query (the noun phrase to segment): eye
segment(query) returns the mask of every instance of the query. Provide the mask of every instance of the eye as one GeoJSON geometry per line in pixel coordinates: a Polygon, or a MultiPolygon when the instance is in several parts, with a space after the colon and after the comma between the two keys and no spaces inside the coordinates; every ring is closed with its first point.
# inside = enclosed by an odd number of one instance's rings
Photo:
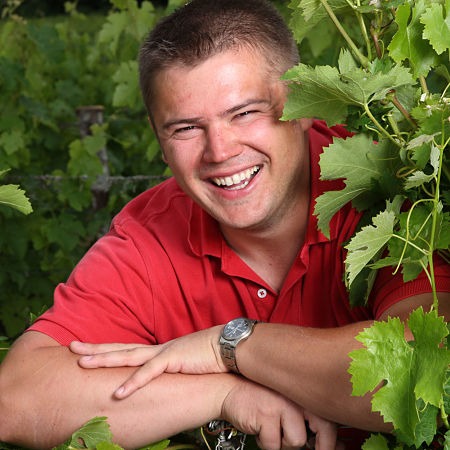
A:
{"type": "Polygon", "coordinates": [[[237,119],[238,118],[246,117],[257,112],[256,110],[248,110],[250,111],[245,111],[236,115],[237,119]]]}
{"type": "Polygon", "coordinates": [[[179,128],[174,131],[175,134],[179,134],[191,131],[195,129],[196,129],[196,127],[192,125],[188,126],[187,126],[179,128]]]}
{"type": "Polygon", "coordinates": [[[188,126],[183,126],[175,129],[172,134],[172,136],[176,139],[189,139],[196,136],[199,132],[200,132],[201,128],[195,125],[186,125],[188,126]]]}

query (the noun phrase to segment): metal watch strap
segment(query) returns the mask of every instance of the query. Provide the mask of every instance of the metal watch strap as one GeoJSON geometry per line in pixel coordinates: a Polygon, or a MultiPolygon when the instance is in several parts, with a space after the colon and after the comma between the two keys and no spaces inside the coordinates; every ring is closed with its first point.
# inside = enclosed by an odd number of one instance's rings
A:
{"type": "Polygon", "coordinates": [[[221,353],[222,359],[226,367],[231,371],[236,373],[240,373],[240,372],[237,366],[236,361],[235,351],[236,347],[232,345],[231,345],[227,342],[225,342],[221,344],[221,353]]]}
{"type": "MultiPolygon", "coordinates": [[[[239,374],[240,372],[237,365],[236,358],[236,348],[239,343],[249,338],[253,331],[255,326],[258,322],[257,320],[249,319],[245,319],[250,325],[248,334],[244,336],[231,341],[226,339],[222,335],[219,342],[220,344],[221,357],[226,367],[231,371],[239,374]]],[[[243,320],[241,319],[234,319],[237,320],[243,320]]],[[[232,323],[232,321],[228,323],[232,323]]]]}

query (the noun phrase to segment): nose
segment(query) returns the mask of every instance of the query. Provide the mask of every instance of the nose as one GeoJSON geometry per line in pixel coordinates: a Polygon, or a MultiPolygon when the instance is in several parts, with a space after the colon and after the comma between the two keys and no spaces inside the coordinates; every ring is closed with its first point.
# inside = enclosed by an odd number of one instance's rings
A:
{"type": "Polygon", "coordinates": [[[203,155],[203,159],[207,162],[212,163],[219,163],[239,154],[242,148],[239,142],[237,134],[232,129],[230,125],[222,124],[209,126],[206,132],[206,138],[205,147],[203,155]]]}

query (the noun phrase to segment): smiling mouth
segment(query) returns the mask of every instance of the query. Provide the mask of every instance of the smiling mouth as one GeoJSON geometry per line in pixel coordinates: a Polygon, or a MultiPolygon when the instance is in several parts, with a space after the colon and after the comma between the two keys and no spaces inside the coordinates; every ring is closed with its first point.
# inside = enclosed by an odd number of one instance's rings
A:
{"type": "Polygon", "coordinates": [[[260,171],[260,166],[255,166],[251,168],[227,177],[215,177],[211,179],[211,182],[217,186],[229,190],[237,190],[245,188],[256,174],[260,171]]]}

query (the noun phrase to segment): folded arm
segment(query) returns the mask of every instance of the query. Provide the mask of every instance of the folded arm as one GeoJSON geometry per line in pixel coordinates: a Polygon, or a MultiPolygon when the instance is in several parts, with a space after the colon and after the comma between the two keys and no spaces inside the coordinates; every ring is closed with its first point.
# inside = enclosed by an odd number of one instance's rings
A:
{"type": "Polygon", "coordinates": [[[313,431],[318,432],[319,450],[335,450],[336,432],[334,425],[312,415],[307,415],[298,405],[272,390],[231,374],[210,374],[200,375],[164,374],[126,399],[118,400],[113,394],[115,388],[131,375],[134,369],[127,367],[100,369],[93,371],[81,368],[77,362],[78,356],[45,335],[37,332],[28,332],[16,342],[0,367],[0,409],[2,413],[0,424],[0,440],[31,448],[50,448],[66,440],[72,433],[86,422],[96,416],[107,416],[116,443],[126,448],[136,448],[202,425],[213,419],[220,418],[231,422],[243,432],[256,435],[263,447],[270,450],[285,447],[298,447],[305,444],[307,438],[305,419],[310,421],[313,431]]]}
{"type": "MultiPolygon", "coordinates": [[[[371,395],[360,397],[351,396],[352,388],[348,371],[350,360],[348,353],[361,346],[354,337],[365,328],[372,325],[372,320],[353,324],[344,327],[324,329],[309,328],[278,324],[263,323],[256,326],[251,338],[239,344],[237,351],[237,360],[240,371],[247,378],[280,393],[315,414],[334,422],[371,431],[391,431],[391,424],[386,424],[378,414],[371,412],[371,395]]],[[[227,371],[221,361],[218,343],[221,326],[182,337],[159,346],[139,348],[131,351],[131,346],[127,346],[125,351],[108,347],[74,344],[73,349],[81,354],[96,356],[79,359],[83,367],[111,367],[127,365],[142,366],[116,393],[117,398],[124,398],[163,372],[202,373],[218,373],[227,371]]],[[[432,302],[431,295],[423,294],[402,301],[388,309],[380,319],[385,319],[389,316],[406,320],[411,311],[421,306],[428,310],[432,302]]],[[[440,297],[440,313],[450,320],[450,294],[444,292],[440,297]]]]}

